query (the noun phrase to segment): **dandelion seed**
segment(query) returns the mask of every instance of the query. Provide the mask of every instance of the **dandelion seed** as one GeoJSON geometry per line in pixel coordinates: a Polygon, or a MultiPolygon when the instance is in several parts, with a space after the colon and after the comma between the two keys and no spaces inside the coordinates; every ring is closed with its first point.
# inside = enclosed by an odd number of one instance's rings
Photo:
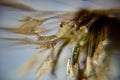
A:
{"type": "MultiPolygon", "coordinates": [[[[114,27],[110,25],[108,25],[109,21],[113,20],[118,21],[118,24],[115,25],[118,26],[120,25],[120,20],[114,16],[109,16],[112,14],[116,13],[116,11],[114,9],[113,12],[109,12],[109,10],[81,10],[75,15],[74,15],[73,19],[67,22],[61,22],[60,25],[58,32],[54,35],[48,36],[39,36],[37,37],[38,41],[42,41],[42,43],[40,43],[40,47],[50,49],[48,48],[52,48],[51,54],[48,55],[44,60],[42,64],[40,64],[38,70],[37,68],[38,74],[38,80],[46,73],[50,71],[54,72],[56,66],[60,55],[66,45],[70,44],[75,43],[76,46],[74,48],[72,57],[69,60],[68,58],[67,69],[67,80],[101,80],[99,76],[99,74],[102,74],[101,71],[103,69],[103,65],[105,65],[109,53],[106,52],[107,45],[111,44],[109,42],[108,44],[109,37],[109,33],[110,27],[114,27]],[[82,65],[80,59],[79,59],[82,54],[83,51],[86,56],[84,59],[85,64],[84,62],[82,65]],[[59,41],[63,41],[63,44],[57,48],[55,46],[59,41]],[[83,66],[84,66],[84,68],[80,68],[83,66]],[[102,69],[98,69],[101,68],[102,66],[102,69]],[[105,11],[104,13],[102,12],[105,11]]],[[[41,21],[39,18],[38,22],[41,21]]],[[[36,22],[34,26],[36,27],[36,22]]],[[[34,23],[34,20],[31,21],[34,23]]],[[[31,32],[35,32],[33,31],[31,30],[31,32]]],[[[114,21],[113,24],[114,26],[114,21]]],[[[43,21],[45,21],[44,19],[43,21]]]]}

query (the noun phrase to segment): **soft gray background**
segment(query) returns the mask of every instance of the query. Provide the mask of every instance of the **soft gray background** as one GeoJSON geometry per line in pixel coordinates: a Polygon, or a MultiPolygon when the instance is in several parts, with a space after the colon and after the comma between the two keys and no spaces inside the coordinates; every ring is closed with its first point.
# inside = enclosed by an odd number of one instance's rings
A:
{"type": "MultiPolygon", "coordinates": [[[[14,34],[14,33],[1,29],[0,30],[0,80],[21,80],[20,76],[16,74],[18,69],[24,64],[26,60],[27,60],[35,54],[39,52],[41,50],[39,50],[37,45],[24,44],[20,44],[20,41],[18,40],[9,40],[1,39],[2,38],[8,38],[19,39],[25,37],[32,39],[36,36],[22,35],[18,34],[14,34]]],[[[13,2],[18,2],[26,4],[33,7],[34,8],[39,10],[56,11],[68,11],[75,10],[81,7],[98,8],[106,8],[115,7],[119,7],[119,0],[2,0],[0,1],[13,2]]],[[[24,11],[17,9],[0,5],[0,28],[4,28],[8,27],[9,28],[16,27],[20,24],[17,20],[17,19],[22,18],[26,16],[36,16],[34,15],[40,16],[39,13],[30,12],[24,11]]],[[[48,80],[63,80],[67,77],[65,77],[66,65],[67,59],[70,57],[71,47],[67,47],[63,52],[63,53],[60,58],[56,73],[57,73],[57,77],[49,75],[49,76],[44,79],[48,80]]],[[[22,80],[35,80],[36,77],[35,72],[34,70],[33,70],[29,72],[29,74],[25,76],[22,80]]],[[[57,24],[51,25],[52,26],[58,27],[59,25],[60,20],[59,19],[57,24]]],[[[114,71],[118,70],[117,69],[117,67],[116,67],[114,71]]],[[[43,15],[41,16],[45,16],[47,15],[43,15]]],[[[55,32],[58,30],[56,29],[57,30],[53,32],[55,32]]],[[[54,15],[53,13],[52,15],[54,15]]],[[[118,64],[117,62],[116,64],[118,64]]],[[[118,73],[117,75],[119,75],[118,73]]]]}

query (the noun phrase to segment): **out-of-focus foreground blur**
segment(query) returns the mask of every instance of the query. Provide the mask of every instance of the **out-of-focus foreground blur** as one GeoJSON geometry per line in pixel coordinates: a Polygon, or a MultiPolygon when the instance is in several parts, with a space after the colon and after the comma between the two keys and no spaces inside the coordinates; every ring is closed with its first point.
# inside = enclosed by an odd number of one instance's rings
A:
{"type": "MultiPolygon", "coordinates": [[[[21,24],[22,23],[18,21],[28,16],[30,16],[39,19],[39,18],[55,16],[66,12],[73,12],[79,10],[80,8],[97,9],[103,9],[116,8],[120,8],[120,0],[0,0],[0,80],[36,80],[36,65],[25,75],[21,78],[22,75],[19,74],[19,70],[21,69],[22,65],[24,65],[27,60],[28,60],[37,53],[39,53],[41,49],[36,43],[34,44],[33,45],[31,41],[35,41],[37,35],[29,34],[26,35],[22,34],[18,34],[13,32],[13,29],[19,27],[21,24]]],[[[58,61],[58,63],[56,67],[56,72],[55,70],[56,75],[53,75],[49,73],[47,75],[43,80],[66,80],[67,62],[68,58],[70,58],[72,54],[72,47],[68,45],[62,52],[58,61]]],[[[119,60],[120,56],[120,49],[119,34],[115,37],[119,37],[114,39],[114,36],[110,36],[113,37],[113,44],[118,44],[113,46],[116,46],[114,47],[115,49],[110,52],[111,56],[111,69],[114,80],[119,80],[120,78],[120,64],[119,60]],[[119,40],[115,40],[115,39],[117,39],[119,40]]],[[[48,20],[41,25],[42,26],[43,26],[48,30],[41,35],[43,35],[47,36],[53,34],[57,32],[61,21],[62,21],[62,18],[58,19],[54,18],[56,19],[48,20]]],[[[49,51],[50,50],[46,50],[45,52],[41,54],[42,58],[38,61],[42,61],[49,51]]],[[[106,67],[108,67],[107,64],[106,67]]],[[[111,33],[112,34],[112,30],[111,33]]]]}

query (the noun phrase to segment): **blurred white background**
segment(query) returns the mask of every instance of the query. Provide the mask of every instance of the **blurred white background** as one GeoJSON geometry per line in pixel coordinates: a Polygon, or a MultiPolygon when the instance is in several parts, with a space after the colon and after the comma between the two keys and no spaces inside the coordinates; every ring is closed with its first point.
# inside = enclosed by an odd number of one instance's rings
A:
{"type": "MultiPolygon", "coordinates": [[[[83,7],[88,8],[107,8],[120,7],[120,0],[1,0],[0,3],[0,80],[21,80],[19,77],[16,73],[19,68],[20,70],[21,65],[22,65],[30,58],[35,54],[39,52],[40,50],[35,48],[38,48],[38,45],[26,44],[20,44],[20,41],[18,40],[13,40],[16,39],[20,39],[26,37],[30,38],[31,39],[35,37],[35,36],[26,35],[22,35],[13,33],[8,30],[4,30],[3,28],[11,28],[18,27],[18,25],[22,24],[17,21],[17,19],[19,19],[23,18],[27,16],[34,16],[41,17],[46,16],[46,14],[42,14],[42,16],[40,12],[28,11],[26,11],[21,9],[15,8],[5,5],[2,4],[3,2],[12,3],[10,2],[23,3],[27,5],[28,5],[37,10],[52,11],[73,11],[83,7]],[[2,39],[4,38],[9,38],[12,40],[2,39]]],[[[66,78],[66,73],[65,75],[66,67],[66,63],[71,54],[71,47],[67,47],[63,52],[60,58],[56,73],[57,73],[56,77],[51,75],[50,75],[44,79],[46,80],[65,80],[66,78]]],[[[35,80],[36,79],[35,70],[33,70],[28,73],[22,80],[35,80]]],[[[58,27],[59,25],[60,20],[58,20],[58,23],[54,24],[53,27],[58,27]]],[[[57,13],[53,13],[49,15],[54,15],[57,13]]],[[[55,33],[57,30],[56,28],[56,30],[55,33]]],[[[117,68],[116,66],[116,68],[115,71],[117,68]]]]}

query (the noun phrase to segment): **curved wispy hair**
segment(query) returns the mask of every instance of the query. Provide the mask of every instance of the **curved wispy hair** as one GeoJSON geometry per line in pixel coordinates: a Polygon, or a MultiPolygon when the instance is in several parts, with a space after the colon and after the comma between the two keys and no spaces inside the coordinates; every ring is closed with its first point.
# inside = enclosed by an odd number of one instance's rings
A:
{"type": "MultiPolygon", "coordinates": [[[[103,10],[101,9],[95,10],[81,9],[81,10],[76,13],[76,14],[72,16],[72,18],[66,21],[62,21],[60,24],[60,26],[58,31],[56,34],[48,36],[42,36],[38,35],[38,41],[42,42],[38,44],[41,46],[39,47],[44,48],[48,48],[46,49],[52,48],[51,52],[50,53],[42,62],[39,66],[37,70],[38,74],[38,80],[47,72],[50,71],[54,72],[55,66],[56,66],[61,53],[65,47],[69,44],[75,44],[75,46],[73,49],[73,54],[69,60],[68,59],[67,70],[67,79],[70,80],[80,80],[84,79],[88,80],[92,79],[93,80],[99,80],[112,79],[112,78],[108,73],[110,72],[108,68],[107,70],[105,67],[107,65],[105,64],[110,65],[108,58],[110,55],[111,50],[115,50],[113,46],[118,46],[119,49],[119,45],[115,43],[115,41],[120,40],[119,37],[117,37],[119,34],[120,28],[119,9],[113,9],[103,10]],[[64,42],[57,48],[55,45],[60,42],[60,41],[64,42]],[[83,60],[81,56],[82,55],[83,55],[83,52],[86,56],[83,60]],[[112,36],[114,36],[114,40],[113,38],[112,36]]],[[[35,29],[37,26],[37,22],[35,23],[33,22],[37,20],[32,19],[29,19],[27,16],[26,20],[27,20],[31,20],[29,26],[32,30],[29,31],[29,28],[27,28],[29,21],[28,22],[26,21],[25,22],[22,26],[17,29],[17,33],[22,33],[26,34],[30,32],[34,33],[35,29]],[[35,24],[34,27],[31,26],[31,24],[35,24]],[[25,30],[26,27],[27,29],[25,30]]],[[[36,58],[32,58],[27,64],[27,69],[25,65],[25,69],[29,70],[35,62],[36,58]]],[[[39,24],[43,21],[47,19],[39,19],[38,22],[39,24]]]]}
{"type": "MultiPolygon", "coordinates": [[[[39,65],[37,69],[38,80],[42,80],[42,78],[46,73],[51,71],[52,74],[54,74],[55,68],[60,57],[61,53],[68,44],[73,44],[75,45],[73,49],[72,56],[68,59],[67,68],[67,80],[113,80],[113,76],[110,73],[109,67],[110,63],[110,58],[112,51],[116,50],[120,50],[120,44],[119,46],[120,37],[119,39],[120,27],[120,11],[119,7],[118,9],[80,9],[79,11],[72,13],[69,12],[70,15],[67,13],[57,15],[50,17],[37,19],[29,16],[24,19],[20,20],[20,21],[24,23],[17,28],[13,30],[15,33],[22,34],[30,34],[38,36],[36,41],[31,41],[27,39],[22,39],[23,43],[36,44],[41,46],[39,47],[44,49],[40,52],[42,53],[47,49],[52,49],[49,53],[39,65]],[[41,34],[46,31],[46,28],[40,25],[42,24],[49,19],[53,19],[54,18],[62,18],[62,20],[58,28],[58,32],[52,35],[46,36],[42,36],[41,34]],[[82,55],[86,55],[84,57],[84,59],[82,55]],[[58,45],[58,46],[55,45],[59,44],[58,45]],[[107,68],[105,67],[108,66],[107,68]]],[[[23,67],[21,71],[23,74],[29,71],[39,59],[41,54],[37,54],[31,58],[23,67]]],[[[27,7],[26,7],[26,9],[31,9],[27,7]]],[[[8,4],[3,4],[6,5],[8,4]]]]}

